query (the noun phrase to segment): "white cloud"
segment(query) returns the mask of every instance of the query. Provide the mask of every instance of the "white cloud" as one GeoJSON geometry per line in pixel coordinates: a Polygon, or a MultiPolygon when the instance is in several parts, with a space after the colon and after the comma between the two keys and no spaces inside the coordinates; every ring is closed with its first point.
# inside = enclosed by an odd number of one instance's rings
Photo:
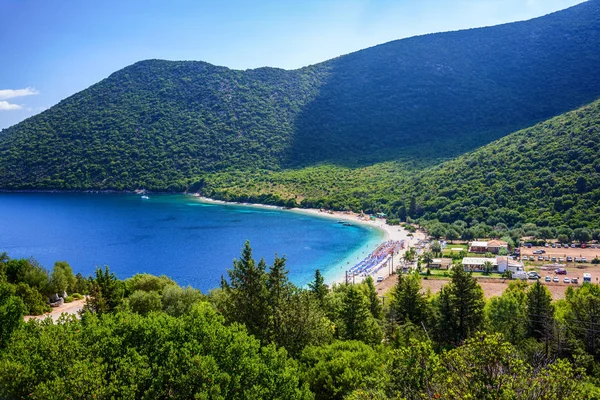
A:
{"type": "Polygon", "coordinates": [[[15,104],[10,103],[6,101],[0,101],[0,111],[15,110],[21,109],[22,107],[21,105],[15,104]]]}
{"type": "Polygon", "coordinates": [[[11,98],[35,95],[39,94],[39,92],[33,88],[29,87],[22,89],[0,89],[0,100],[10,99],[11,98]]]}

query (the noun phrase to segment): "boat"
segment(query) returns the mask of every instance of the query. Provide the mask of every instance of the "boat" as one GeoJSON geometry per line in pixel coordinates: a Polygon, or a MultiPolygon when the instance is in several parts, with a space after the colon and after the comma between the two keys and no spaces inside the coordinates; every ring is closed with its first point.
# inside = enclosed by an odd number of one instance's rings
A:
{"type": "Polygon", "coordinates": [[[149,196],[145,195],[142,195],[141,198],[142,199],[146,200],[149,199],[149,196]]]}

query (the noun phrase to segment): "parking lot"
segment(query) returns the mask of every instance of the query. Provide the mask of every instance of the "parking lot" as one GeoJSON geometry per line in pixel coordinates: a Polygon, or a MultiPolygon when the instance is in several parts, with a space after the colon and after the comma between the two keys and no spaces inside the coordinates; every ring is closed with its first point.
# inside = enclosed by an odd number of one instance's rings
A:
{"type": "Polygon", "coordinates": [[[600,258],[600,248],[572,248],[530,247],[532,248],[521,247],[521,259],[533,257],[535,261],[528,260],[524,262],[527,270],[534,266],[542,277],[541,281],[546,284],[562,286],[574,285],[569,283],[563,283],[564,276],[570,278],[577,277],[580,285],[583,282],[583,273],[591,273],[593,283],[599,283],[600,271],[600,264],[591,264],[592,260],[597,257],[600,258]],[[567,271],[567,275],[557,275],[559,278],[559,282],[545,282],[545,277],[550,276],[552,280],[556,274],[554,271],[557,267],[543,267],[547,264],[564,264],[567,271]],[[534,254],[535,251],[544,250],[544,254],[534,254]],[[576,259],[585,259],[585,262],[575,262],[576,259]],[[542,255],[543,261],[538,259],[542,255]],[[569,261],[569,256],[572,261],[569,261]]]}

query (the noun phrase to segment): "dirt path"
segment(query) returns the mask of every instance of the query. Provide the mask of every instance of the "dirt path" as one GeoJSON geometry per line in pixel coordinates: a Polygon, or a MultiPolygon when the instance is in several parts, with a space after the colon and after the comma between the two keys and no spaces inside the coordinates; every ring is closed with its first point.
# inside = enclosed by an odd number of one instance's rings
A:
{"type": "Polygon", "coordinates": [[[66,303],[59,307],[53,308],[51,312],[42,315],[36,316],[24,316],[25,321],[28,321],[32,319],[42,320],[48,317],[52,318],[52,320],[56,322],[60,316],[64,313],[71,314],[77,314],[83,307],[85,303],[85,299],[80,300],[75,300],[70,303],[66,303]]]}
{"type": "MultiPolygon", "coordinates": [[[[484,292],[484,296],[488,299],[495,296],[500,296],[508,286],[509,281],[506,281],[498,279],[477,279],[484,292]]],[[[569,286],[576,287],[579,285],[559,283],[552,283],[542,282],[550,291],[554,300],[564,299],[566,290],[569,286]]],[[[422,279],[422,288],[423,292],[427,292],[428,290],[433,294],[437,294],[448,281],[444,279],[422,279]]],[[[383,295],[393,288],[396,282],[395,276],[391,277],[393,278],[387,279],[378,286],[377,289],[379,295],[383,295]]],[[[527,282],[531,284],[532,280],[527,282]]]]}

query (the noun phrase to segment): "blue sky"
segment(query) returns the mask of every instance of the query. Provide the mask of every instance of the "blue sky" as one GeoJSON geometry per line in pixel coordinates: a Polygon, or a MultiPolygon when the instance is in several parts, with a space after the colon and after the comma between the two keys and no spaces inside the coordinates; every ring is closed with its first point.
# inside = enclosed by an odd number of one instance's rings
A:
{"type": "Polygon", "coordinates": [[[212,0],[0,0],[0,129],[10,126],[101,80],[117,70],[140,60],[154,58],[174,60],[200,60],[237,69],[271,66],[292,69],[319,62],[357,50],[393,40],[427,33],[470,28],[528,19],[550,13],[583,2],[579,0],[303,0],[299,1],[277,0],[212,0]]]}

